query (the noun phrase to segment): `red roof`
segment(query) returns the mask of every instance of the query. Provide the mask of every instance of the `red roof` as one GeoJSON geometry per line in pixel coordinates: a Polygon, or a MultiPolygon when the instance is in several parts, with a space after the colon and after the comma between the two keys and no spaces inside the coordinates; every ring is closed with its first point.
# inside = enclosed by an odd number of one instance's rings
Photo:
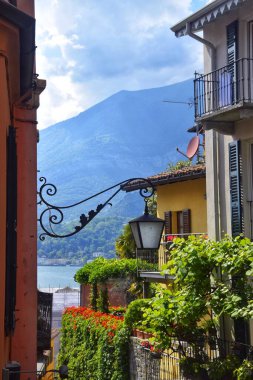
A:
{"type": "MultiPolygon", "coordinates": [[[[204,164],[195,165],[182,168],[182,169],[163,172],[149,177],[147,177],[147,181],[151,182],[152,186],[158,186],[167,184],[172,183],[179,182],[196,179],[201,178],[205,178],[206,174],[206,168],[204,164]]],[[[122,187],[124,191],[128,192],[147,187],[146,181],[136,180],[126,186],[122,187]]]]}

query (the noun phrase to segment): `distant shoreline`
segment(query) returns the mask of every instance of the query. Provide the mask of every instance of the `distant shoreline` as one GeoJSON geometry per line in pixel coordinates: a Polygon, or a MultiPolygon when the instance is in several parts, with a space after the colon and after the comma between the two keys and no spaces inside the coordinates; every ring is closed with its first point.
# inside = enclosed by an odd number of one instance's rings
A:
{"type": "Polygon", "coordinates": [[[74,264],[39,264],[36,266],[45,266],[56,267],[60,266],[61,267],[80,267],[78,268],[82,267],[82,265],[74,264]]]}

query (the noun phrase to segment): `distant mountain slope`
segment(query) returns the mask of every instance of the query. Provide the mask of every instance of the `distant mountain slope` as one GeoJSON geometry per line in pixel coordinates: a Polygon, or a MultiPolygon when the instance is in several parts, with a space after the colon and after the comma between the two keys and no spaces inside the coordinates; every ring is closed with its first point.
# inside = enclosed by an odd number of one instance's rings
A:
{"type": "MultiPolygon", "coordinates": [[[[58,192],[55,200],[56,204],[72,203],[112,185],[119,181],[133,177],[143,177],[157,173],[166,169],[168,162],[174,162],[183,158],[176,151],[177,146],[184,150],[191,136],[185,131],[193,125],[193,109],[183,104],[167,103],[163,100],[186,101],[193,98],[193,85],[192,80],[183,82],[164,87],[137,91],[121,91],[73,118],[64,121],[54,125],[40,132],[40,142],[38,146],[38,167],[42,176],[44,176],[58,187],[58,192]]],[[[116,214],[121,214],[118,207],[116,214]]],[[[98,199],[96,204],[102,200],[98,199]]]]}

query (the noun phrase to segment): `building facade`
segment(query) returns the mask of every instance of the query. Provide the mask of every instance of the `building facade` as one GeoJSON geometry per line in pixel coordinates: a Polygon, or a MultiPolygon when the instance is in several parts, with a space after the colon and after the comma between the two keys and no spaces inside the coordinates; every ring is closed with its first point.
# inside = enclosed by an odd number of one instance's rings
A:
{"type": "MultiPolygon", "coordinates": [[[[194,82],[195,116],[196,123],[204,128],[206,140],[206,167],[208,235],[212,238],[219,240],[226,234],[234,236],[243,234],[253,240],[253,221],[252,216],[253,208],[253,2],[248,0],[216,0],[171,28],[177,37],[186,36],[196,39],[204,45],[204,74],[196,74],[194,82]]],[[[249,325],[241,320],[236,320],[231,325],[236,340],[252,344],[253,340],[252,320],[249,325]]]]}
{"type": "Polygon", "coordinates": [[[0,300],[0,371],[11,362],[19,362],[22,370],[36,370],[37,354],[37,215],[36,197],[37,187],[36,181],[37,173],[37,127],[36,110],[39,105],[39,94],[45,87],[45,81],[39,80],[35,74],[35,33],[34,0],[16,0],[8,1],[0,0],[0,167],[0,300]]]}
{"type": "MultiPolygon", "coordinates": [[[[168,259],[167,242],[177,236],[186,238],[190,235],[197,235],[202,236],[207,234],[207,220],[206,197],[206,170],[204,164],[198,164],[189,166],[176,170],[167,171],[147,178],[148,182],[152,184],[156,192],[157,214],[158,218],[165,219],[165,228],[158,254],[158,267],[160,271],[168,259]]],[[[145,294],[145,282],[155,282],[168,283],[169,278],[160,272],[141,272],[140,276],[144,281],[144,296],[145,294]]],[[[146,183],[142,181],[135,181],[124,188],[124,190],[129,191],[137,190],[145,187],[146,183]]],[[[138,257],[153,262],[154,258],[154,252],[147,253],[137,252],[138,257]]]]}

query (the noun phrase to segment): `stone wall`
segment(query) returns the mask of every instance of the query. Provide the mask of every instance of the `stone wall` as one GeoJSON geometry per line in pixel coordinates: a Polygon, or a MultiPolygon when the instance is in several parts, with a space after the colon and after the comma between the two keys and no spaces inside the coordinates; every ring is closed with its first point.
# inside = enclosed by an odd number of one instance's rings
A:
{"type": "Polygon", "coordinates": [[[175,352],[163,352],[160,358],[155,358],[149,350],[145,349],[141,346],[141,342],[144,341],[135,337],[131,337],[130,342],[130,380],[183,380],[185,379],[180,372],[179,367],[179,355],[175,352]]]}
{"type": "Polygon", "coordinates": [[[140,344],[140,340],[132,336],[130,346],[130,380],[160,380],[160,373],[161,359],[152,358],[149,350],[144,349],[140,344]]]}

